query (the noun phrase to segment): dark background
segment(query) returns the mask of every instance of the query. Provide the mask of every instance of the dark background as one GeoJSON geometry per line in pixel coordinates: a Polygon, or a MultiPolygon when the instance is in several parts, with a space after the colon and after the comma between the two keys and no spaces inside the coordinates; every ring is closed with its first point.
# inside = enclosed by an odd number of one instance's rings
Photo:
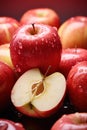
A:
{"type": "Polygon", "coordinates": [[[28,10],[34,8],[44,7],[48,7],[54,9],[59,15],[61,19],[61,22],[65,21],[68,18],[72,16],[81,15],[87,16],[87,0],[0,0],[0,16],[10,16],[15,18],[19,20],[23,13],[28,10]]]}

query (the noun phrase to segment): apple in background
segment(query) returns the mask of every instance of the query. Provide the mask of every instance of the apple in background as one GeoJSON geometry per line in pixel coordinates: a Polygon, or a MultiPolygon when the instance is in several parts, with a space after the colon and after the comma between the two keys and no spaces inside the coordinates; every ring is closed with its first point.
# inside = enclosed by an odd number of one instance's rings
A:
{"type": "Polygon", "coordinates": [[[69,48],[65,49],[62,49],[61,60],[59,66],[59,70],[58,68],[59,72],[60,72],[67,78],[69,72],[72,67],[73,66],[77,63],[85,60],[86,62],[87,60],[87,50],[82,48],[69,48]]]}
{"type": "Polygon", "coordinates": [[[76,48],[74,47],[79,48],[83,48],[87,49],[87,17],[83,16],[74,16],[76,17],[72,17],[68,19],[62,24],[61,25],[58,30],[58,33],[61,39],[62,46],[64,49],[67,48],[76,48]]]}
{"type": "Polygon", "coordinates": [[[4,62],[5,63],[13,69],[14,69],[11,58],[10,53],[10,44],[2,44],[4,45],[0,45],[0,61],[4,62]]]}
{"type": "Polygon", "coordinates": [[[10,102],[10,98],[11,90],[15,82],[15,75],[12,69],[6,64],[2,62],[0,62],[0,114],[5,108],[6,110],[6,106],[7,108],[10,102]]]}
{"type": "Polygon", "coordinates": [[[43,118],[48,117],[57,112],[62,105],[66,94],[66,81],[64,76],[60,73],[56,72],[48,76],[42,74],[38,68],[33,68],[35,69],[31,69],[22,74],[16,82],[12,89],[11,94],[11,100],[13,104],[17,109],[19,111],[24,114],[28,116],[39,118],[43,118]],[[23,94],[18,94],[21,93],[23,94]]]}
{"type": "Polygon", "coordinates": [[[46,24],[52,26],[56,26],[54,27],[59,28],[60,24],[60,18],[58,14],[58,13],[55,12],[55,10],[48,8],[34,8],[36,9],[31,9],[27,11],[21,16],[20,23],[22,24],[26,24],[39,23],[46,24]]]}
{"type": "Polygon", "coordinates": [[[0,17],[0,45],[3,44],[9,43],[10,42],[13,35],[16,30],[20,25],[18,21],[15,19],[11,17],[0,17]]]}
{"type": "Polygon", "coordinates": [[[13,37],[10,44],[10,51],[12,62],[17,72],[21,74],[28,70],[28,69],[35,68],[40,68],[43,74],[44,73],[46,72],[49,66],[51,66],[49,73],[52,73],[59,69],[58,68],[61,56],[62,47],[61,44],[60,39],[59,37],[56,29],[48,25],[40,24],[28,24],[30,25],[25,25],[20,27],[16,32],[13,37]]]}
{"type": "Polygon", "coordinates": [[[65,116],[65,114],[56,121],[53,125],[51,129],[52,130],[87,130],[87,113],[79,113],[75,112],[77,113],[67,114],[65,116]]]}
{"type": "Polygon", "coordinates": [[[22,124],[20,123],[14,122],[10,120],[2,118],[0,118],[0,130],[25,130],[22,124]]]}
{"type": "Polygon", "coordinates": [[[81,112],[87,112],[87,99],[86,101],[87,97],[87,61],[84,61],[80,62],[73,66],[68,75],[67,80],[67,91],[71,102],[76,109],[81,112]]]}

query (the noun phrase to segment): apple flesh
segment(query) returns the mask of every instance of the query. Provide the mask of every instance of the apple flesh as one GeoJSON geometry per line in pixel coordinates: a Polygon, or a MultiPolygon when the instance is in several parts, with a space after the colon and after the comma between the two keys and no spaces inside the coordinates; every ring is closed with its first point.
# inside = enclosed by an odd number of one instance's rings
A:
{"type": "Polygon", "coordinates": [[[14,106],[22,113],[28,116],[40,118],[42,118],[50,116],[58,110],[62,105],[66,92],[66,81],[64,76],[60,73],[56,72],[48,76],[45,76],[45,78],[38,68],[35,68],[27,71],[22,75],[21,75],[13,87],[12,91],[11,92],[11,100],[14,106]]]}
{"type": "Polygon", "coordinates": [[[22,124],[20,123],[14,122],[10,120],[2,118],[0,118],[0,130],[25,130],[22,124]]]}
{"type": "Polygon", "coordinates": [[[80,62],[77,64],[73,66],[68,75],[67,80],[67,89],[69,97],[71,102],[78,111],[83,112],[87,112],[87,99],[86,101],[87,97],[87,61],[84,61],[80,62]]]}
{"type": "Polygon", "coordinates": [[[43,72],[41,73],[45,73],[49,66],[51,66],[49,73],[52,73],[58,70],[59,63],[60,61],[62,48],[61,44],[60,39],[59,37],[56,29],[50,26],[42,24],[33,24],[35,25],[30,24],[29,25],[25,25],[19,28],[14,35],[11,41],[10,46],[10,51],[12,62],[17,72],[21,74],[30,69],[35,68],[41,68],[39,69],[43,72]]]}
{"type": "Polygon", "coordinates": [[[75,47],[79,48],[83,48],[87,49],[87,17],[83,16],[74,16],[76,17],[72,17],[68,19],[62,24],[61,25],[58,30],[58,33],[61,39],[62,46],[64,49],[67,48],[75,48],[75,47]]]}
{"type": "Polygon", "coordinates": [[[8,43],[10,43],[12,37],[14,33],[20,25],[18,21],[15,19],[11,17],[0,17],[0,45],[8,43]]]}
{"type": "Polygon", "coordinates": [[[23,24],[29,24],[36,23],[40,23],[48,25],[53,26],[57,28],[59,28],[60,24],[60,18],[58,14],[58,13],[55,12],[55,10],[48,8],[34,8],[36,9],[32,9],[25,12],[22,16],[20,20],[20,23],[23,24]]]}
{"type": "Polygon", "coordinates": [[[15,75],[13,71],[9,66],[2,62],[0,62],[0,105],[1,103],[0,108],[0,113],[7,108],[10,102],[10,98],[11,90],[15,82],[15,75]]]}
{"type": "Polygon", "coordinates": [[[87,113],[76,113],[78,112],[75,113],[64,115],[54,123],[51,129],[52,130],[87,130],[87,113]]]}
{"type": "Polygon", "coordinates": [[[58,68],[59,72],[61,72],[66,78],[67,79],[68,74],[70,70],[73,66],[79,62],[83,61],[87,61],[87,50],[82,48],[69,48],[65,49],[62,49],[61,58],[61,60],[59,66],[59,70],[58,68]]]}
{"type": "Polygon", "coordinates": [[[14,68],[12,62],[10,54],[10,44],[2,44],[4,45],[0,45],[0,61],[4,62],[5,63],[13,69],[14,68]]]}

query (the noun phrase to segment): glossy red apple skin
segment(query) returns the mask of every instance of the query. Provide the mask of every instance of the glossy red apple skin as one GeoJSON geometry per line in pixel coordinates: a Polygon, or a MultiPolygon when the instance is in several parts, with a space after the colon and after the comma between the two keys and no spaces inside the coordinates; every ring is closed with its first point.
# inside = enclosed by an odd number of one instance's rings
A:
{"type": "Polygon", "coordinates": [[[83,48],[87,49],[87,17],[85,16],[74,16],[76,17],[72,17],[68,19],[62,24],[61,25],[58,30],[58,33],[61,39],[62,45],[62,46],[64,49],[67,48],[75,48],[75,47],[79,48],[83,48]]]}
{"type": "Polygon", "coordinates": [[[73,66],[68,75],[67,80],[67,89],[70,100],[73,105],[78,111],[83,112],[87,112],[87,99],[86,101],[87,97],[87,61],[84,61],[80,62],[74,66],[73,66]]]}
{"type": "Polygon", "coordinates": [[[71,113],[73,114],[61,115],[63,116],[59,118],[53,125],[51,129],[52,130],[87,130],[87,113],[71,113]]]}
{"type": "Polygon", "coordinates": [[[35,25],[36,34],[32,34],[33,31],[34,33],[34,30],[32,26],[32,24],[28,25],[25,25],[18,29],[14,35],[14,36],[10,44],[10,51],[12,62],[17,72],[22,74],[23,73],[29,69],[34,68],[40,68],[40,69],[42,73],[46,73],[47,70],[50,65],[51,67],[48,73],[52,73],[59,69],[58,68],[61,56],[62,47],[61,44],[60,39],[59,37],[56,29],[48,25],[40,24],[35,24],[34,27],[35,25]]]}
{"type": "Polygon", "coordinates": [[[60,23],[60,18],[58,14],[59,13],[54,12],[56,11],[49,8],[34,8],[36,9],[32,9],[25,12],[22,16],[20,20],[21,25],[22,24],[26,24],[39,23],[46,24],[51,26],[55,26],[55,27],[59,28],[61,21],[60,23]]]}
{"type": "Polygon", "coordinates": [[[15,75],[12,69],[6,64],[2,62],[0,62],[0,105],[1,103],[0,108],[0,114],[3,110],[4,112],[4,108],[5,110],[8,106],[10,102],[10,98],[11,90],[14,84],[16,79],[15,76],[15,75]]]}
{"type": "Polygon", "coordinates": [[[65,74],[63,75],[67,78],[69,72],[72,67],[79,62],[83,61],[87,61],[87,50],[82,48],[68,48],[66,49],[62,49],[61,58],[61,60],[59,66],[59,71],[63,74],[65,74]]]}
{"type": "Polygon", "coordinates": [[[22,124],[20,123],[15,122],[7,119],[1,118],[0,119],[0,130],[25,130],[22,124]]]}
{"type": "Polygon", "coordinates": [[[2,16],[4,17],[0,17],[0,45],[3,44],[9,43],[10,42],[13,35],[16,30],[20,25],[18,21],[15,19],[11,17],[6,17],[2,16]]]}

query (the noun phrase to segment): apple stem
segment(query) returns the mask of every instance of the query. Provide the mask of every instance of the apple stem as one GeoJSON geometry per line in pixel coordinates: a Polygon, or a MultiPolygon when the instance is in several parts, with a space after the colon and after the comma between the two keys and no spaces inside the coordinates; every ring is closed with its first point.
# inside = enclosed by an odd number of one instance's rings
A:
{"type": "Polygon", "coordinates": [[[36,85],[32,90],[33,92],[30,102],[33,100],[36,95],[37,92],[40,86],[41,84],[42,86],[43,80],[44,80],[48,73],[51,67],[51,65],[49,65],[47,70],[42,80],[42,81],[41,81],[38,83],[36,85]]]}
{"type": "Polygon", "coordinates": [[[35,34],[35,24],[33,22],[32,25],[34,32],[35,34]]]}

